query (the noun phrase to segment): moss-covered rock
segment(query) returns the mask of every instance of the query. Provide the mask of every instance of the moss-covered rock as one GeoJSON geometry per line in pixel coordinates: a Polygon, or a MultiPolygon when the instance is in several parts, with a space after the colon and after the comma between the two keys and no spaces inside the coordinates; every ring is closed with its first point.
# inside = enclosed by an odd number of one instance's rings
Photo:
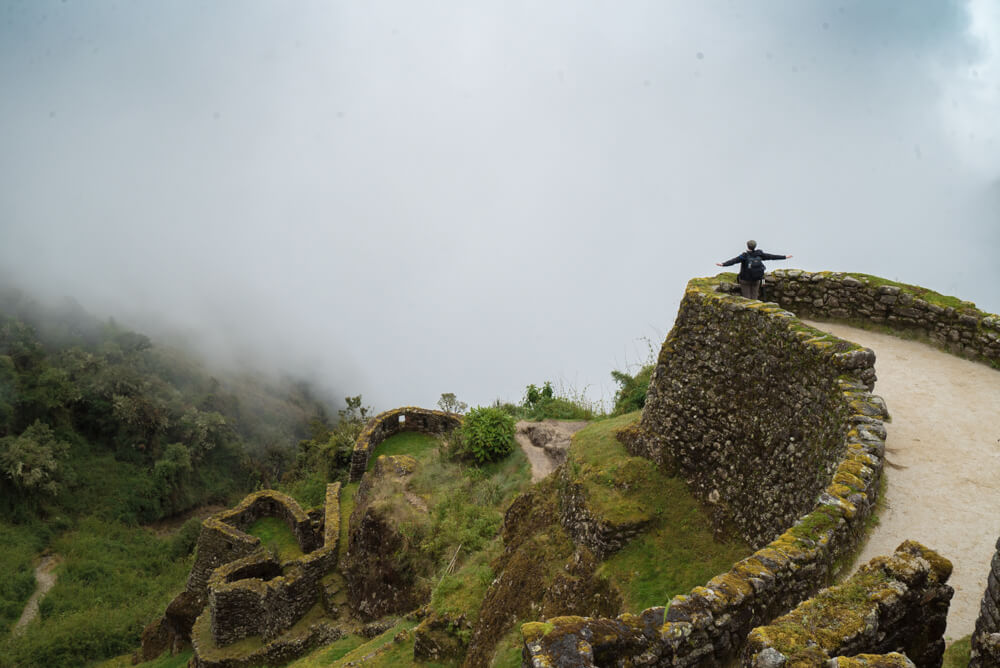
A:
{"type": "Polygon", "coordinates": [[[430,588],[425,576],[430,565],[420,556],[419,541],[427,521],[426,515],[414,509],[405,499],[406,478],[417,467],[414,458],[406,455],[380,456],[374,468],[364,476],[357,493],[355,506],[350,519],[347,552],[342,561],[341,568],[347,583],[348,600],[352,611],[364,620],[371,621],[388,614],[407,612],[421,606],[429,600],[430,588]]]}

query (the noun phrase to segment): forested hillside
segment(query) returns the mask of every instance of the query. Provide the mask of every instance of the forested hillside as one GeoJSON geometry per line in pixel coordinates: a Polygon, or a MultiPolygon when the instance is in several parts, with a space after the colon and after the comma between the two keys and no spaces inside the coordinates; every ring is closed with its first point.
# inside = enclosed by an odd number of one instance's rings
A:
{"type": "Polygon", "coordinates": [[[198,360],[109,320],[96,319],[70,299],[55,307],[40,304],[16,289],[0,289],[0,571],[0,653],[37,657],[37,643],[44,635],[47,645],[77,646],[82,655],[51,654],[54,661],[106,654],[116,646],[131,647],[150,613],[184,572],[184,560],[193,545],[196,529],[164,540],[139,527],[210,503],[226,503],[256,487],[273,485],[294,458],[297,442],[327,428],[327,409],[306,383],[268,379],[257,375],[212,375],[198,360]],[[33,563],[42,552],[54,552],[63,560],[57,586],[42,602],[41,617],[20,640],[8,637],[34,587],[33,563]],[[102,605],[115,611],[95,629],[102,605]],[[86,650],[87,642],[108,644],[86,650]]]}

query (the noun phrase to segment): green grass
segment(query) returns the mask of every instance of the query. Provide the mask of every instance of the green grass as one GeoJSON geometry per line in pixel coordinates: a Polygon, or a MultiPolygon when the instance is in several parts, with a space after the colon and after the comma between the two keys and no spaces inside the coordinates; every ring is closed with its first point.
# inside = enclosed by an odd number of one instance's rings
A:
{"type": "Polygon", "coordinates": [[[456,572],[443,575],[433,590],[431,598],[431,609],[440,615],[453,619],[463,615],[473,624],[477,619],[484,596],[495,575],[490,564],[499,554],[502,549],[501,540],[493,540],[484,550],[472,554],[456,572]]]}
{"type": "Polygon", "coordinates": [[[966,636],[955,641],[947,647],[944,654],[942,668],[967,668],[970,659],[971,645],[971,636],[966,636]]]}
{"type": "Polygon", "coordinates": [[[42,550],[49,540],[48,534],[40,523],[17,525],[0,522],[0,571],[3,575],[0,579],[0,637],[5,636],[20,617],[25,604],[35,589],[34,562],[36,555],[42,550]]]}
{"type": "Polygon", "coordinates": [[[614,436],[618,430],[637,421],[641,414],[634,412],[589,425],[575,435],[569,461],[576,466],[576,476],[584,481],[590,506],[608,521],[651,521],[650,527],[602,564],[598,572],[612,581],[622,593],[626,610],[637,612],[649,607],[666,604],[674,595],[686,592],[730,568],[735,562],[751,553],[751,548],[740,540],[715,541],[709,519],[682,479],[663,475],[647,460],[630,456],[614,436]]]}
{"type": "Polygon", "coordinates": [[[490,663],[490,668],[519,668],[522,664],[522,653],[523,641],[519,626],[513,629],[504,636],[498,643],[493,657],[490,663]]]}
{"type": "Polygon", "coordinates": [[[650,460],[630,456],[615,436],[618,430],[637,421],[641,413],[634,412],[624,415],[590,424],[575,435],[568,460],[575,479],[582,483],[588,499],[588,507],[603,520],[613,523],[640,522],[650,521],[664,512],[664,497],[658,493],[665,479],[650,460]]]}
{"type": "Polygon", "coordinates": [[[350,635],[336,641],[292,664],[292,666],[300,666],[304,668],[308,666],[331,666],[352,651],[366,642],[366,640],[360,636],[354,635],[350,635]]]}
{"type": "Polygon", "coordinates": [[[282,519],[275,517],[263,517],[248,527],[247,533],[260,538],[263,545],[276,554],[280,562],[301,558],[303,553],[293,532],[282,519]]]}
{"type": "Polygon", "coordinates": [[[413,661],[413,630],[418,623],[410,620],[400,620],[396,625],[370,641],[356,636],[349,636],[333,643],[289,664],[287,668],[302,668],[337,667],[369,657],[362,664],[369,668],[390,668],[400,666],[421,666],[425,668],[453,668],[457,663],[417,662],[413,661]]]}
{"type": "Polygon", "coordinates": [[[367,471],[372,469],[379,455],[410,455],[420,461],[428,458],[432,452],[438,448],[440,442],[436,437],[419,432],[401,432],[390,437],[378,445],[369,457],[367,471]]]}
{"type": "MultiPolygon", "coordinates": [[[[181,652],[174,656],[170,656],[167,652],[153,660],[136,664],[140,668],[186,668],[190,659],[193,657],[193,650],[189,649],[181,652]]],[[[132,659],[132,654],[126,654],[110,660],[96,664],[94,668],[130,668],[133,666],[132,659]]]]}
{"type": "Polygon", "coordinates": [[[145,529],[126,526],[93,518],[84,518],[75,529],[52,540],[51,550],[63,558],[63,565],[57,570],[58,582],[40,604],[41,618],[30,625],[23,636],[0,640],[0,666],[59,666],[82,665],[132,651],[138,646],[140,634],[145,625],[161,614],[171,598],[182,589],[191,565],[190,556],[176,556],[170,540],[158,538],[145,529]]]}

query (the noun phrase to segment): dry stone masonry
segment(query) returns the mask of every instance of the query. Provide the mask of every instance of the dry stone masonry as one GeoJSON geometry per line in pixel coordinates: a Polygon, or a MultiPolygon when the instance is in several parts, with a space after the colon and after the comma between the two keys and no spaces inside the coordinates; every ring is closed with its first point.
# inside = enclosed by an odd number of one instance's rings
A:
{"type": "Polygon", "coordinates": [[[713,666],[734,660],[752,627],[763,625],[797,605],[829,581],[835,560],[854,549],[876,497],[883,465],[886,411],[881,399],[872,395],[874,353],[805,326],[786,310],[720,292],[720,280],[697,279],[690,282],[673,329],[662,347],[640,423],[619,435],[629,450],[687,478],[694,493],[713,506],[719,523],[731,525],[760,549],[704,585],[671,600],[669,606],[611,619],[561,618],[523,626],[526,662],[536,666],[600,666],[631,662],[637,665],[713,666]]]}
{"type": "Polygon", "coordinates": [[[403,407],[383,412],[373,418],[368,424],[356,442],[352,457],[350,477],[351,482],[359,482],[367,469],[370,455],[380,443],[391,436],[403,431],[416,431],[436,435],[445,434],[461,424],[462,418],[458,414],[415,407],[403,407]]]}
{"type": "Polygon", "coordinates": [[[941,665],[945,644],[943,639],[949,603],[954,591],[946,582],[952,571],[951,563],[931,550],[913,541],[906,541],[889,557],[876,557],[843,583],[825,590],[767,626],[754,629],[749,635],[742,656],[742,665],[752,668],[775,668],[779,666],[827,666],[834,657],[850,657],[863,652],[877,654],[901,651],[918,668],[936,668],[941,665]]]}
{"type": "Polygon", "coordinates": [[[310,610],[321,608],[326,590],[325,580],[336,566],[339,532],[339,482],[327,486],[325,507],[306,514],[294,499],[278,491],[266,490],[249,495],[238,505],[204,520],[198,541],[196,556],[185,590],[169,604],[165,615],[145,630],[140,659],[154,658],[165,649],[175,650],[180,641],[189,640],[194,650],[193,667],[249,666],[288,660],[320,642],[336,639],[341,631],[323,622],[294,629],[310,610]],[[282,562],[262,547],[260,539],[244,531],[264,516],[281,518],[295,536],[303,556],[282,562]],[[262,638],[252,651],[230,651],[228,646],[251,635],[262,638]]]}
{"type": "Polygon", "coordinates": [[[971,651],[970,668],[992,668],[1000,666],[1000,539],[997,543],[997,550],[993,555],[987,580],[987,587],[981,603],[980,615],[977,620],[971,641],[971,651]]]}
{"type": "MultiPolygon", "coordinates": [[[[796,270],[777,270],[767,275],[767,297],[786,309],[792,310],[801,317],[842,320],[855,323],[883,325],[898,331],[909,331],[923,336],[953,353],[1000,366],[1000,316],[978,310],[974,304],[938,294],[920,287],[896,283],[872,276],[832,272],[807,272],[796,270]]],[[[726,288],[731,290],[734,284],[726,283],[726,288]]]]}

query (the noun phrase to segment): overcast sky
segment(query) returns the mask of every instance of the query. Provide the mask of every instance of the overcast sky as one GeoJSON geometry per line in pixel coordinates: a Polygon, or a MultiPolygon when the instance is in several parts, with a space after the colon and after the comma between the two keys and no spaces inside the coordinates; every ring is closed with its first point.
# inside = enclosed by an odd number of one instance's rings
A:
{"type": "Polygon", "coordinates": [[[987,311],[1000,312],[1000,5],[993,0],[877,2],[510,1],[135,2],[0,0],[0,268],[40,297],[72,295],[94,313],[127,321],[154,335],[171,327],[220,361],[236,360],[308,375],[339,395],[360,393],[378,410],[409,404],[432,406],[443,391],[473,404],[519,399],[526,384],[547,381],[596,397],[612,394],[610,370],[641,362],[669,330],[687,279],[710,274],[754,237],[765,251],[796,256],[769,267],[863,271],[969,298],[987,311]]]}

